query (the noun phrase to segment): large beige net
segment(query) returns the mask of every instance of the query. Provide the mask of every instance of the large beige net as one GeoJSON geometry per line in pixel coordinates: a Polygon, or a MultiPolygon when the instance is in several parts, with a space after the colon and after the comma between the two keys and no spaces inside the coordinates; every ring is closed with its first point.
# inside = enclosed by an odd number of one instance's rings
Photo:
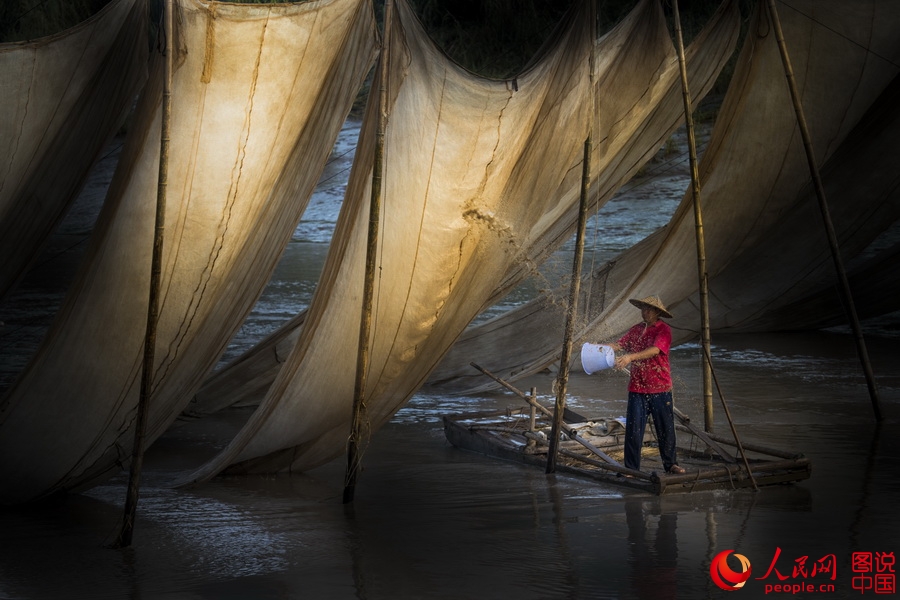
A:
{"type": "MultiPolygon", "coordinates": [[[[397,1],[397,19],[389,29],[389,117],[385,139],[384,197],[365,418],[371,431],[385,423],[422,384],[470,321],[485,307],[525,277],[538,262],[572,234],[577,210],[583,143],[592,125],[596,142],[594,196],[602,203],[656,151],[678,123],[681,101],[677,60],[659,3],[644,0],[609,34],[595,41],[587,3],[580,3],[532,67],[512,81],[486,81],[456,67],[430,43],[405,2],[397,1]],[[589,73],[592,51],[596,57],[594,74],[589,73]]],[[[206,479],[234,464],[229,472],[306,470],[343,454],[349,432],[353,399],[377,103],[372,94],[346,196],[324,271],[296,342],[258,409],[225,451],[187,479],[206,479]]],[[[736,7],[730,2],[691,54],[698,92],[707,89],[732,50],[738,28],[736,7]]]]}
{"type": "MultiPolygon", "coordinates": [[[[834,288],[837,281],[775,35],[764,2],[752,18],[735,72],[700,167],[702,208],[709,278],[711,328],[720,331],[765,331],[820,326],[844,313],[834,288]]],[[[877,290],[897,283],[889,268],[890,250],[863,257],[863,251],[900,218],[896,172],[898,120],[897,106],[900,39],[894,33],[900,22],[900,4],[875,0],[848,5],[841,1],[795,0],[778,4],[785,37],[829,202],[844,257],[862,257],[853,265],[857,282],[867,287],[869,306],[887,308],[877,290]]],[[[695,224],[690,189],[668,225],[585,277],[577,339],[592,342],[614,340],[640,317],[627,299],[659,294],[676,318],[671,320],[676,343],[696,337],[700,324],[695,224]]],[[[496,387],[469,366],[472,361],[511,381],[559,362],[564,312],[548,294],[465,333],[435,373],[431,382],[447,389],[471,392],[496,387]]]]}
{"type": "Polygon", "coordinates": [[[122,123],[146,78],[146,64],[148,53],[146,6],[143,0],[114,0],[92,18],[62,33],[33,41],[0,44],[0,104],[3,108],[0,118],[0,257],[0,298],[4,297],[24,275],[48,237],[82,188],[90,168],[122,123]]]}
{"type": "MultiPolygon", "coordinates": [[[[305,207],[350,107],[375,57],[376,30],[370,4],[361,0],[329,0],[299,4],[249,5],[179,0],[177,14],[179,65],[173,76],[171,134],[161,297],[153,381],[146,440],[153,442],[177,416],[207,375],[260,294],[305,207]]],[[[0,495],[5,502],[21,501],[85,485],[119,471],[131,456],[147,308],[160,146],[161,72],[155,69],[146,88],[81,271],[42,348],[4,400],[0,414],[0,495]]]]}

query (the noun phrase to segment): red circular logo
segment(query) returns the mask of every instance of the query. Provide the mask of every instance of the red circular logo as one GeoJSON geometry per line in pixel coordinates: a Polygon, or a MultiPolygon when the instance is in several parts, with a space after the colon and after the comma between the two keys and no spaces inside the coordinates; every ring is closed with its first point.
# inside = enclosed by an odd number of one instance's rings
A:
{"type": "Polygon", "coordinates": [[[727,558],[734,550],[725,550],[714,557],[710,566],[710,574],[714,583],[722,589],[728,591],[733,591],[742,588],[751,575],[751,567],[750,562],[745,556],[735,553],[734,557],[740,561],[741,566],[741,570],[737,572],[731,569],[727,563],[727,558]]]}

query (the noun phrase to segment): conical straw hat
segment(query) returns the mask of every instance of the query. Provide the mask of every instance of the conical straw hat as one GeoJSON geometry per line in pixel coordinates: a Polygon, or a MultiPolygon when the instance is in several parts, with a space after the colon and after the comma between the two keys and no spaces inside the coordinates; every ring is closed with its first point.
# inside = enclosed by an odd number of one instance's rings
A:
{"type": "Polygon", "coordinates": [[[666,318],[673,318],[673,316],[665,307],[659,297],[653,296],[649,296],[642,299],[630,299],[629,301],[638,308],[649,307],[657,309],[660,311],[660,316],[666,318]]]}

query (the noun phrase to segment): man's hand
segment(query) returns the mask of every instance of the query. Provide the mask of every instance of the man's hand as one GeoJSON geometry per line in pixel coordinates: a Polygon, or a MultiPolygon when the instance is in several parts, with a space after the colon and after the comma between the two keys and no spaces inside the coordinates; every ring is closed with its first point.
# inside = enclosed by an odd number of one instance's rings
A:
{"type": "Polygon", "coordinates": [[[630,354],[624,354],[616,359],[615,367],[618,369],[624,369],[629,364],[633,362],[650,358],[659,354],[660,350],[656,346],[652,346],[638,353],[630,354]]]}

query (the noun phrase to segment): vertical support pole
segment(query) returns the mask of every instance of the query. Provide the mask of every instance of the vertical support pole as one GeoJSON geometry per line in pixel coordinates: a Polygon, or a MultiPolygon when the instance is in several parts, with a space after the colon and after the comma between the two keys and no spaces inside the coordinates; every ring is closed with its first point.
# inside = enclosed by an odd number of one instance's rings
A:
{"type": "MultiPolygon", "coordinates": [[[[529,403],[530,409],[529,427],[529,431],[534,432],[536,425],[536,412],[537,410],[533,403],[529,403]]],[[[532,387],[530,391],[530,396],[536,403],[537,397],[536,387],[532,387]]]]}
{"type": "Polygon", "coordinates": [[[348,444],[343,503],[353,502],[361,462],[360,449],[368,435],[368,425],[366,411],[366,386],[369,363],[369,345],[372,322],[373,303],[381,206],[385,133],[387,118],[387,79],[389,56],[389,36],[392,13],[392,0],[386,0],[381,54],[379,60],[379,107],[372,177],[363,298],[359,338],[351,427],[348,444]]]}
{"type": "Polygon", "coordinates": [[[588,190],[590,179],[590,165],[592,145],[592,136],[590,132],[584,143],[583,168],[575,253],[572,270],[569,298],[563,346],[560,361],[560,368],[557,378],[557,394],[549,444],[546,473],[555,472],[560,432],[566,404],[566,392],[574,330],[574,324],[577,313],[578,298],[580,289],[588,199],[588,190]]]}
{"type": "Polygon", "coordinates": [[[774,0],[768,0],[768,8],[778,44],[785,73],[804,146],[809,167],[830,248],[844,306],[854,334],[858,354],[863,370],[875,416],[876,422],[882,422],[882,412],[872,369],[846,272],[844,268],[839,246],[827,202],[823,185],[812,147],[811,138],[809,133],[786,45],[782,28],[774,0]]]}
{"type": "Polygon", "coordinates": [[[161,276],[162,253],[165,228],[165,208],[167,192],[171,110],[175,45],[173,26],[173,0],[166,0],[164,7],[165,62],[161,120],[160,151],[154,236],[151,266],[149,298],[139,399],[135,424],[135,432],[122,527],[114,547],[128,547],[132,543],[144,453],[144,441],[147,417],[152,389],[161,276]]]}
{"type": "Polygon", "coordinates": [[[688,81],[681,22],[677,0],[672,0],[674,16],[678,57],[681,77],[686,127],[689,149],[689,160],[691,177],[697,256],[701,320],[701,344],[704,350],[702,361],[702,376],[705,431],[712,432],[714,427],[712,380],[712,368],[709,360],[710,352],[709,296],[705,241],[702,216],[699,175],[694,126],[692,114],[692,105],[688,81]]]}
{"type": "Polygon", "coordinates": [[[557,394],[551,429],[546,469],[547,474],[555,472],[559,443],[559,437],[566,405],[566,392],[574,326],[580,292],[581,275],[584,247],[584,241],[587,215],[591,168],[593,127],[595,118],[594,87],[595,50],[597,34],[597,13],[596,0],[591,0],[589,14],[592,46],[588,63],[589,79],[589,100],[588,133],[584,143],[582,177],[575,249],[564,338],[560,361],[560,368],[557,380],[557,394]]]}
{"type": "MultiPolygon", "coordinates": [[[[537,410],[535,404],[537,401],[537,395],[536,388],[532,386],[529,397],[532,399],[529,402],[530,413],[529,414],[529,426],[528,431],[534,434],[536,425],[536,414],[537,410]]],[[[536,445],[536,441],[530,437],[526,444],[526,448],[533,449],[536,445]]]]}

